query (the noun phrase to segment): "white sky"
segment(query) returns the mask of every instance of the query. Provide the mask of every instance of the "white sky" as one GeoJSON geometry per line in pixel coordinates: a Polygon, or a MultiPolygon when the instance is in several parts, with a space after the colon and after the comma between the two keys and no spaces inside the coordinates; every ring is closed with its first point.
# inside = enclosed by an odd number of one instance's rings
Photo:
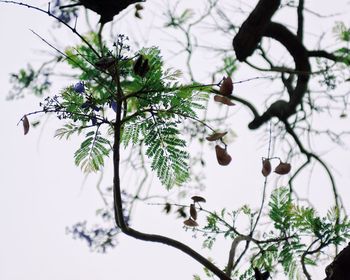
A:
{"type": "MultiPolygon", "coordinates": [[[[58,45],[65,45],[75,37],[69,32],[52,28],[52,20],[46,16],[25,8],[0,3],[0,38],[2,38],[0,57],[0,121],[2,132],[0,140],[0,279],[5,280],[73,280],[78,279],[93,280],[121,279],[125,280],[144,279],[192,279],[193,273],[202,273],[202,268],[195,261],[174,249],[161,245],[148,243],[123,236],[119,236],[119,245],[107,254],[91,253],[85,244],[80,241],[75,241],[65,233],[65,227],[81,220],[95,221],[95,210],[103,205],[96,189],[97,177],[91,176],[82,187],[84,176],[73,163],[73,154],[79,144],[79,140],[74,138],[69,142],[53,139],[53,134],[58,123],[52,116],[41,129],[31,129],[28,135],[24,137],[22,127],[16,125],[22,115],[38,108],[39,99],[29,96],[21,100],[8,102],[5,98],[10,88],[8,81],[9,73],[15,72],[29,62],[34,64],[40,62],[41,53],[36,50],[51,50],[28,30],[32,29],[50,40],[54,37],[59,41],[58,45]]],[[[207,147],[207,190],[199,194],[208,198],[207,209],[218,210],[225,206],[232,210],[246,203],[257,206],[263,181],[260,171],[260,158],[265,155],[266,149],[259,142],[262,132],[250,132],[246,127],[251,116],[243,109],[238,111],[232,122],[238,137],[229,147],[233,160],[229,167],[223,168],[217,165],[212,149],[207,147]]],[[[173,219],[173,216],[164,216],[157,207],[139,205],[132,225],[137,229],[152,233],[159,233],[174,237],[201,251],[205,256],[212,257],[220,267],[225,266],[230,244],[223,242],[214,247],[213,251],[201,250],[201,239],[192,239],[192,233],[182,230],[182,221],[173,219]]],[[[350,201],[348,189],[350,175],[349,152],[335,148],[327,154],[327,159],[335,168],[338,184],[346,206],[350,201]]],[[[325,181],[324,173],[316,169],[309,188],[309,194],[322,213],[328,207],[330,200],[329,185],[323,186],[325,181]]],[[[320,13],[344,12],[349,10],[348,1],[315,1],[313,8],[320,13]]],[[[306,22],[308,30],[315,34],[331,30],[333,19],[325,19],[320,22],[311,16],[306,22]]],[[[150,35],[149,45],[161,45],[169,51],[173,45],[164,41],[156,41],[162,36],[154,30],[133,30],[135,36],[150,35]]],[[[156,21],[155,15],[161,12],[153,2],[149,1],[143,22],[138,23],[138,28],[145,28],[156,21]]],[[[235,87],[241,96],[250,96],[263,90],[258,83],[248,83],[235,87]]],[[[341,126],[349,128],[349,119],[343,121],[327,119],[324,125],[328,127],[341,126]]],[[[197,69],[210,68],[204,59],[199,58],[197,69]]],[[[54,87],[55,91],[72,81],[59,80],[54,87]]],[[[103,183],[110,186],[112,178],[107,170],[103,183]]],[[[122,30],[127,28],[128,21],[116,28],[122,30]]],[[[270,192],[277,179],[276,175],[271,180],[270,192]]],[[[286,19],[289,15],[278,15],[277,19],[286,19]]],[[[248,78],[243,74],[237,73],[238,79],[248,78]]],[[[29,3],[45,3],[45,1],[25,1],[29,3]]],[[[299,188],[307,188],[305,179],[299,188]]],[[[194,7],[203,1],[193,1],[194,7]]],[[[175,66],[176,59],[168,61],[175,66]]],[[[319,147],[328,152],[329,147],[319,147]]],[[[329,46],[334,43],[330,39],[329,46]]]]}

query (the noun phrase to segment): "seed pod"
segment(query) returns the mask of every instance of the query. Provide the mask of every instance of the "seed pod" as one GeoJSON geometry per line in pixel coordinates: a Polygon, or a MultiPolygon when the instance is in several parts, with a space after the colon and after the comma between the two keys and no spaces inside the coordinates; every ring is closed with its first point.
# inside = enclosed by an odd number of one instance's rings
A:
{"type": "Polygon", "coordinates": [[[264,177],[266,177],[271,173],[272,167],[271,169],[271,164],[269,159],[264,159],[262,162],[262,173],[264,177]]]}
{"type": "Polygon", "coordinates": [[[190,215],[192,219],[193,217],[193,220],[196,220],[197,218],[197,211],[194,204],[191,204],[190,207],[190,215]]]}
{"type": "Polygon", "coordinates": [[[133,68],[135,74],[139,75],[140,70],[142,65],[143,59],[143,57],[144,56],[140,55],[139,56],[135,62],[133,68]]]}
{"type": "Polygon", "coordinates": [[[206,137],[206,140],[211,141],[209,142],[214,141],[215,141],[220,139],[228,133],[226,132],[221,132],[223,133],[217,132],[216,132],[212,134],[211,135],[206,137]]]}
{"type": "Polygon", "coordinates": [[[136,17],[140,19],[142,18],[140,13],[138,12],[144,9],[144,7],[140,4],[138,2],[135,6],[135,15],[134,13],[135,17],[136,17]]]}
{"type": "Polygon", "coordinates": [[[230,155],[227,153],[226,149],[223,148],[218,145],[215,146],[217,160],[220,165],[226,166],[230,163],[232,159],[230,155]]]}
{"type": "Polygon", "coordinates": [[[150,68],[149,66],[148,59],[145,59],[142,64],[139,75],[142,77],[144,77],[146,75],[150,68]]]}
{"type": "Polygon", "coordinates": [[[136,10],[134,14],[135,17],[141,19],[142,19],[142,18],[138,10],[136,10]]]}
{"type": "Polygon", "coordinates": [[[135,9],[139,11],[140,10],[144,9],[144,8],[141,4],[137,3],[135,6],[135,9]]]}
{"type": "Polygon", "coordinates": [[[220,86],[220,93],[225,96],[230,96],[232,94],[233,90],[233,83],[231,78],[229,77],[224,77],[222,82],[220,86]]]}
{"type": "Polygon", "coordinates": [[[198,225],[198,223],[192,219],[190,218],[186,220],[185,219],[184,223],[186,226],[193,227],[197,227],[198,225]]]}
{"type": "Polygon", "coordinates": [[[22,119],[24,134],[25,136],[28,132],[30,127],[29,121],[26,115],[24,115],[24,117],[22,119]]]}
{"type": "Polygon", "coordinates": [[[192,196],[191,198],[195,204],[195,202],[201,202],[205,203],[206,201],[206,199],[200,196],[192,196]]]}
{"type": "Polygon", "coordinates": [[[136,74],[142,77],[144,77],[149,70],[150,69],[149,66],[148,59],[145,59],[141,54],[136,61],[134,65],[133,69],[135,73],[136,74]]]}
{"type": "Polygon", "coordinates": [[[214,97],[214,101],[230,106],[233,106],[237,104],[234,103],[228,98],[224,96],[220,95],[215,95],[214,97]]]}
{"type": "Polygon", "coordinates": [[[281,161],[277,167],[275,168],[274,172],[280,175],[284,175],[289,173],[291,169],[291,165],[289,163],[285,163],[281,161]]]}

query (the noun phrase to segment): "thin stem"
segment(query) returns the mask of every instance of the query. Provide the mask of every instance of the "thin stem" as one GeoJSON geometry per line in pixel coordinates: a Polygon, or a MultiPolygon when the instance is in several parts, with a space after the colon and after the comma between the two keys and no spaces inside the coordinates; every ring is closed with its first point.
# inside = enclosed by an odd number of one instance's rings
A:
{"type": "Polygon", "coordinates": [[[13,4],[26,7],[32,9],[33,9],[46,14],[51,17],[52,17],[61,23],[69,29],[81,39],[98,57],[102,57],[100,55],[92,46],[81,34],[77,32],[75,28],[72,27],[61,19],[53,14],[48,10],[40,9],[42,8],[37,7],[27,4],[21,2],[11,1],[0,0],[0,2],[9,4],[13,4]]]}

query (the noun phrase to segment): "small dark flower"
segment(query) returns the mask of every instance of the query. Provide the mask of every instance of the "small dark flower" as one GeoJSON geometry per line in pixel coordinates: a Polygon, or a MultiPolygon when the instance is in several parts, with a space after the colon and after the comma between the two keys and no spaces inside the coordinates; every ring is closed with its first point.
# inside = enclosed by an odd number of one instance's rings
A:
{"type": "Polygon", "coordinates": [[[85,92],[85,88],[84,83],[80,81],[81,82],[76,83],[73,88],[75,89],[73,90],[77,93],[83,93],[85,92]]]}
{"type": "Polygon", "coordinates": [[[92,116],[91,120],[92,124],[92,125],[96,125],[97,124],[97,120],[96,116],[92,116]]]}

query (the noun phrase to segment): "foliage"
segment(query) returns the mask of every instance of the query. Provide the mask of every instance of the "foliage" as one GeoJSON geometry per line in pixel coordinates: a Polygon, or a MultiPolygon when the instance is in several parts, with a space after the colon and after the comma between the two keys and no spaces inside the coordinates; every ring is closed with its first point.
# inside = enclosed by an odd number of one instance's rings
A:
{"type": "MultiPolygon", "coordinates": [[[[68,139],[73,133],[80,133],[85,130],[90,129],[80,147],[75,153],[75,163],[80,166],[84,172],[95,172],[100,170],[111,151],[111,130],[107,130],[104,137],[101,131],[103,125],[114,128],[113,114],[117,103],[123,103],[122,135],[121,140],[125,148],[130,144],[135,145],[143,145],[147,147],[146,154],[151,160],[151,168],[155,170],[162,183],[168,188],[182,184],[189,179],[188,153],[186,149],[186,143],[181,137],[179,126],[185,119],[197,119],[197,110],[206,108],[201,103],[207,100],[206,91],[208,87],[196,84],[182,85],[177,81],[182,74],[178,71],[170,69],[165,70],[159,48],[154,47],[141,50],[130,57],[128,53],[127,37],[120,35],[114,45],[115,51],[110,50],[102,43],[102,52],[107,55],[101,59],[92,49],[85,44],[67,48],[65,52],[66,60],[71,67],[80,71],[78,85],[65,87],[59,94],[52,97],[47,97],[41,105],[44,113],[54,112],[59,119],[65,119],[70,121],[56,132],[56,137],[68,139]],[[141,75],[135,70],[137,59],[142,59],[148,66],[147,71],[141,75]],[[119,80],[123,96],[118,99],[116,92],[115,79],[119,80]],[[109,59],[106,67],[103,59],[109,59]]],[[[100,43],[96,34],[91,33],[84,37],[93,46],[100,47],[100,43]]]]}
{"type": "MultiPolygon", "coordinates": [[[[182,73],[178,70],[166,69],[159,47],[142,48],[132,53],[127,36],[119,35],[111,47],[102,38],[102,33],[91,32],[81,37],[82,43],[68,48],[35,71],[31,65],[11,76],[14,89],[10,97],[19,97],[26,88],[41,98],[51,86],[50,73],[57,62],[65,62],[71,67],[76,84],[66,86],[60,93],[44,98],[40,111],[26,114],[21,121],[26,124],[25,135],[29,129],[28,116],[41,112],[53,113],[66,122],[54,134],[60,139],[69,139],[74,133],[84,137],[74,156],[75,162],[86,173],[101,171],[106,161],[112,158],[111,154],[121,143],[125,151],[140,146],[140,156],[143,163],[143,152],[148,158],[152,169],[167,189],[187,183],[191,178],[188,149],[184,131],[189,132],[202,143],[206,127],[221,136],[214,139],[224,145],[222,152],[226,153],[227,145],[222,137],[227,133],[218,133],[208,125],[209,119],[200,120],[198,116],[199,110],[206,110],[210,93],[224,94],[215,88],[223,83],[203,85],[195,81],[190,62],[194,47],[200,45],[191,33],[193,27],[211,15],[217,1],[209,1],[210,5],[206,13],[196,20],[194,10],[184,9],[177,17],[173,11],[168,12],[169,21],[164,26],[183,32],[187,41],[184,50],[188,55],[187,65],[192,82],[184,85],[180,82],[182,73]],[[192,125],[183,130],[184,121],[191,121],[192,125]]],[[[212,250],[220,236],[231,243],[231,252],[237,253],[227,266],[225,272],[240,279],[252,279],[257,268],[262,271],[276,273],[281,269],[289,279],[297,279],[308,275],[307,267],[318,265],[320,256],[327,256],[326,248],[343,244],[350,236],[350,223],[342,211],[331,173],[321,158],[305,148],[295,131],[320,134],[325,132],[315,131],[307,121],[314,112],[322,112],[324,108],[318,107],[309,90],[301,99],[300,103],[288,118],[283,119],[283,108],[277,104],[289,104],[283,100],[276,102],[261,116],[277,117],[270,121],[269,150],[270,154],[273,129],[278,130],[275,135],[289,135],[295,142],[294,146],[287,141],[289,159],[300,153],[304,154],[308,160],[290,178],[288,187],[277,188],[271,193],[266,216],[263,212],[265,204],[266,180],[260,211],[254,211],[247,205],[232,211],[225,208],[218,212],[206,210],[200,205],[191,204],[190,209],[196,213],[202,211],[206,213],[206,224],[200,228],[191,213],[192,224],[187,223],[195,233],[203,234],[203,247],[212,250]],[[310,163],[312,158],[323,166],[330,177],[335,197],[335,206],[323,217],[319,216],[316,210],[308,204],[300,204],[295,198],[292,182],[302,169],[310,163]],[[236,224],[241,216],[249,222],[243,230],[236,224]],[[241,268],[237,266],[246,253],[250,261],[241,268]],[[260,219],[265,219],[268,230],[260,229],[260,219]],[[238,244],[244,240],[246,249],[236,251],[238,244]]],[[[335,72],[335,66],[345,70],[350,64],[349,48],[350,32],[344,23],[338,22],[333,30],[341,44],[339,48],[316,59],[317,70],[314,74],[319,76],[321,87],[326,86],[326,97],[329,90],[335,90],[341,78],[335,72]]],[[[122,229],[122,223],[115,217],[119,227],[115,227],[113,217],[118,214],[106,202],[106,209],[100,210],[98,214],[110,223],[106,226],[88,228],[86,222],[80,222],[67,229],[68,233],[87,242],[90,248],[104,252],[117,244],[115,237],[122,229]]],[[[247,61],[248,66],[260,71],[277,72],[282,77],[283,89],[291,98],[296,76],[307,74],[294,69],[278,66],[267,54],[262,43],[258,48],[259,57],[271,67],[265,70],[247,61]]],[[[227,49],[221,52],[222,65],[211,76],[224,75],[223,81],[230,80],[231,93],[233,88],[231,77],[238,69],[238,62],[227,49]]],[[[62,11],[57,8],[61,2],[57,0],[53,12],[61,23],[69,23],[77,12],[75,7],[62,11]]],[[[218,98],[227,98],[225,105],[233,99],[248,107],[257,119],[259,115],[252,102],[230,94],[218,98]]],[[[227,21],[228,30],[221,26],[220,30],[228,33],[236,28],[225,16],[224,11],[219,11],[220,18],[227,21]]],[[[177,205],[180,218],[185,218],[188,205],[177,205]]],[[[287,172],[279,172],[275,168],[275,173],[282,175],[288,174],[292,166],[278,158],[281,164],[289,165],[287,172]]],[[[208,278],[213,277],[213,271],[205,265],[204,271],[208,278]]],[[[170,213],[175,204],[165,203],[164,211],[170,213]]],[[[326,130],[333,142],[340,136],[326,130]]],[[[140,198],[138,193],[127,198],[133,202],[140,198]]],[[[347,95],[342,96],[344,111],[347,106],[347,95]]],[[[130,213],[121,213],[128,224],[130,213]]],[[[270,166],[264,174],[266,178],[272,171],[270,166]]],[[[203,158],[198,158],[201,165],[205,165],[203,158]]],[[[220,125],[226,117],[216,120],[220,125]]],[[[199,275],[194,275],[195,280],[201,279],[199,275]]],[[[337,97],[329,97],[334,103],[337,97]]],[[[269,155],[263,160],[270,161],[269,155]]]]}

